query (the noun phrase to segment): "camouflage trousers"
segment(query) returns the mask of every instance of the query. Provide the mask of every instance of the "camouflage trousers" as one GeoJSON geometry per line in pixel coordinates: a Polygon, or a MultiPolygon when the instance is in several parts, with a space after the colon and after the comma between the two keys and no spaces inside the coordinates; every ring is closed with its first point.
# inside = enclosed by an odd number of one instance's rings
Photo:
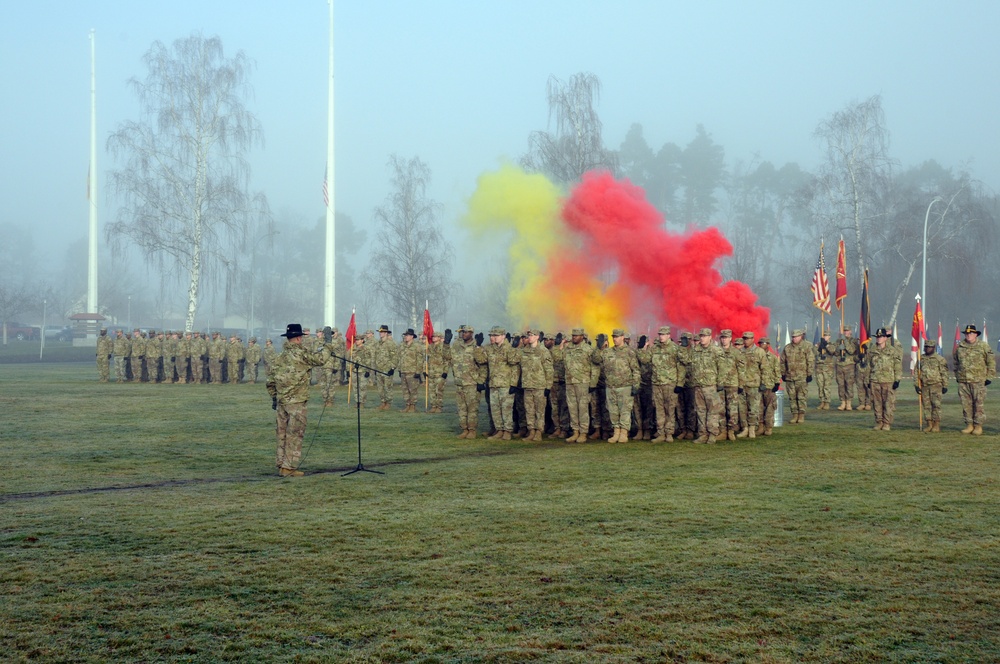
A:
{"type": "Polygon", "coordinates": [[[921,388],[921,395],[920,395],[923,411],[923,416],[925,420],[940,421],[941,417],[941,408],[943,397],[942,388],[945,387],[941,384],[924,384],[921,388]]]}
{"type": "Polygon", "coordinates": [[[804,414],[807,408],[808,384],[805,379],[800,380],[785,380],[785,387],[788,399],[790,410],[793,415],[801,413],[804,414]]]}
{"type": "Polygon", "coordinates": [[[846,403],[851,403],[855,395],[856,373],[856,365],[853,363],[837,362],[836,367],[836,379],[840,401],[846,403]]]}
{"type": "Polygon", "coordinates": [[[302,443],[306,427],[307,415],[307,402],[284,403],[279,400],[276,411],[276,427],[277,441],[276,464],[278,468],[297,469],[300,463],[302,443]]]}
{"type": "Polygon", "coordinates": [[[421,380],[418,374],[401,374],[401,382],[406,406],[415,406],[417,401],[421,385],[421,380]]]}
{"type": "Polygon", "coordinates": [[[975,382],[959,382],[958,387],[963,410],[964,423],[982,426],[985,420],[984,411],[984,407],[987,390],[984,380],[975,382]]]}
{"type": "Polygon", "coordinates": [[[826,404],[830,403],[832,394],[832,389],[836,381],[834,367],[829,364],[830,360],[825,360],[822,362],[817,362],[816,369],[816,379],[819,399],[821,404],[826,404]]]}
{"type": "Polygon", "coordinates": [[[761,403],[764,392],[771,393],[766,387],[763,393],[758,386],[754,387],[744,387],[744,391],[739,400],[740,404],[741,424],[747,427],[757,427],[761,422],[760,414],[761,412],[761,403]]]}
{"type": "Polygon", "coordinates": [[[589,385],[585,383],[577,383],[573,384],[566,384],[566,397],[571,429],[576,432],[585,434],[589,431],[590,421],[589,406],[590,402],[589,385]]]}
{"type": "Polygon", "coordinates": [[[673,435],[675,431],[678,406],[678,395],[674,391],[676,385],[652,385],[652,399],[655,412],[657,433],[662,436],[673,435]]]}
{"type": "Polygon", "coordinates": [[[175,357],[171,356],[164,356],[162,361],[163,365],[163,380],[168,383],[173,383],[175,380],[174,376],[175,370],[175,357]]]}
{"type": "Polygon", "coordinates": [[[253,384],[257,383],[258,373],[258,364],[246,364],[246,374],[247,382],[253,384]]]}
{"type": "Polygon", "coordinates": [[[210,358],[208,363],[211,383],[221,384],[222,380],[222,367],[223,361],[218,358],[210,358]]]}
{"type": "Polygon", "coordinates": [[[518,390],[513,396],[513,410],[515,430],[519,429],[524,430],[528,429],[524,395],[524,390],[518,390]]]}
{"type": "Polygon", "coordinates": [[[639,433],[652,431],[655,424],[655,414],[652,404],[652,385],[640,386],[638,394],[633,399],[632,418],[639,430],[639,433]]]}
{"type": "Polygon", "coordinates": [[[691,388],[694,393],[695,410],[697,421],[695,433],[715,436],[719,434],[719,426],[720,403],[719,394],[714,386],[699,386],[691,388]]]}
{"type": "Polygon", "coordinates": [[[430,379],[430,407],[439,409],[443,408],[444,392],[446,381],[446,379],[441,377],[440,373],[432,375],[430,379]]]}
{"type": "Polygon", "coordinates": [[[490,404],[494,428],[499,431],[510,432],[514,432],[513,411],[514,397],[509,392],[508,388],[490,386],[490,404]]]}
{"type": "Polygon", "coordinates": [[[606,388],[602,389],[599,388],[590,394],[590,418],[593,429],[597,432],[606,432],[610,436],[611,423],[610,414],[607,407],[606,388]]]}
{"type": "Polygon", "coordinates": [[[322,386],[322,397],[325,404],[333,404],[338,380],[333,368],[325,367],[320,368],[319,384],[322,386]]]}
{"type": "Polygon", "coordinates": [[[775,413],[777,406],[777,394],[769,389],[760,394],[760,400],[761,412],[760,423],[766,430],[773,429],[775,413]]]}
{"type": "Polygon", "coordinates": [[[475,384],[471,385],[456,386],[456,401],[458,413],[459,426],[464,430],[469,430],[476,431],[478,426],[478,415],[480,404],[480,395],[475,384]]]}
{"type": "Polygon", "coordinates": [[[129,359],[125,357],[115,357],[115,365],[117,382],[122,383],[127,381],[128,368],[127,364],[129,359]]]}
{"type": "Polygon", "coordinates": [[[566,399],[566,387],[565,383],[555,382],[550,390],[549,399],[549,404],[552,422],[554,429],[558,431],[564,431],[570,428],[570,421],[569,412],[566,399]]]}
{"type": "Polygon", "coordinates": [[[545,419],[546,397],[543,389],[525,388],[523,396],[526,428],[530,430],[544,431],[545,427],[545,419]]]}
{"type": "Polygon", "coordinates": [[[188,382],[188,376],[190,357],[184,356],[178,356],[175,360],[175,370],[178,382],[183,383],[188,382]]]}
{"type": "Polygon", "coordinates": [[[148,382],[153,383],[159,382],[161,370],[161,357],[147,357],[145,362],[146,366],[146,370],[148,378],[148,382]]]}
{"type": "Polygon", "coordinates": [[[379,373],[376,377],[376,387],[382,404],[391,404],[393,399],[393,377],[379,373]]]}
{"type": "Polygon", "coordinates": [[[199,356],[191,356],[191,383],[202,383],[205,381],[204,374],[204,360],[199,356]]]}
{"type": "Polygon", "coordinates": [[[229,384],[236,384],[240,382],[239,365],[239,360],[227,360],[227,376],[229,384]]]}
{"type": "Polygon", "coordinates": [[[110,377],[110,357],[105,354],[100,354],[96,356],[96,362],[99,375],[99,382],[108,382],[110,377]]]}
{"type": "Polygon", "coordinates": [[[363,376],[363,373],[349,373],[348,396],[348,402],[350,403],[352,399],[357,399],[356,403],[360,403],[362,407],[366,404],[367,394],[370,379],[363,376]]]}
{"type": "Polygon", "coordinates": [[[883,425],[891,425],[893,421],[895,402],[895,392],[892,388],[892,383],[872,382],[871,387],[873,401],[872,401],[875,423],[883,425]]]}
{"type": "Polygon", "coordinates": [[[679,419],[684,430],[693,434],[698,433],[698,417],[697,398],[696,393],[700,388],[685,386],[682,391],[679,406],[679,419]]]}
{"type": "Polygon", "coordinates": [[[630,429],[633,405],[633,397],[631,393],[632,387],[605,387],[605,399],[609,417],[610,427],[614,429],[630,429]]]}
{"type": "Polygon", "coordinates": [[[720,416],[721,421],[720,426],[724,423],[725,430],[735,432],[739,430],[739,402],[742,396],[739,392],[739,388],[735,386],[724,386],[720,392],[717,392],[720,400],[720,416]]]}
{"type": "Polygon", "coordinates": [[[871,384],[866,377],[858,380],[857,387],[859,406],[871,406],[873,399],[873,394],[871,384]]]}

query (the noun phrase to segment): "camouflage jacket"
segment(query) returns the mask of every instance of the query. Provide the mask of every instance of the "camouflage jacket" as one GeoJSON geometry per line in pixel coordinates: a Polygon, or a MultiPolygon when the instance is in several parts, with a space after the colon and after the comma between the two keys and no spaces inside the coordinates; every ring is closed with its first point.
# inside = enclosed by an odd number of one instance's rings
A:
{"type": "Polygon", "coordinates": [[[781,367],[782,379],[788,381],[802,381],[814,375],[815,365],[815,357],[812,343],[803,339],[798,343],[789,343],[784,346],[781,353],[781,367]]]}
{"type": "Polygon", "coordinates": [[[396,368],[398,357],[395,341],[390,337],[375,341],[373,352],[374,358],[374,365],[376,369],[383,372],[387,372],[396,368]]]}
{"type": "Polygon", "coordinates": [[[129,357],[131,353],[131,343],[129,337],[125,336],[120,337],[116,336],[113,343],[114,355],[120,357],[129,357]]]}
{"type": "Polygon", "coordinates": [[[691,347],[689,358],[691,387],[709,387],[719,385],[721,350],[718,346],[713,345],[703,346],[699,342],[691,347]]]}
{"type": "Polygon", "coordinates": [[[922,385],[940,385],[944,386],[948,384],[949,380],[947,361],[944,357],[936,353],[929,355],[924,354],[920,356],[919,367],[919,380],[922,385]]]}
{"type": "Polygon", "coordinates": [[[105,334],[104,336],[98,336],[97,342],[96,355],[100,356],[102,355],[106,357],[114,353],[114,340],[105,334]]]}
{"type": "Polygon", "coordinates": [[[499,344],[491,344],[484,350],[487,360],[489,387],[494,388],[508,388],[517,384],[519,366],[521,358],[517,350],[512,347],[505,339],[499,344]]]}
{"type": "Polygon", "coordinates": [[[272,398],[277,397],[281,403],[303,403],[308,402],[310,382],[310,368],[321,366],[329,359],[329,348],[323,347],[318,351],[312,351],[300,343],[286,343],[282,351],[277,357],[270,371],[266,385],[269,394],[272,398]]]}
{"type": "Polygon", "coordinates": [[[549,348],[553,363],[554,383],[565,383],[565,369],[564,350],[557,345],[550,349],[549,348]]]}
{"type": "Polygon", "coordinates": [[[237,362],[245,358],[245,351],[242,344],[239,340],[235,340],[228,343],[226,349],[226,358],[228,362],[237,362]]]}
{"type": "Polygon", "coordinates": [[[131,340],[131,351],[130,355],[134,357],[145,357],[146,340],[141,336],[133,336],[131,340]]]}
{"type": "Polygon", "coordinates": [[[592,369],[600,362],[594,349],[586,341],[576,345],[570,341],[563,350],[563,355],[565,370],[565,381],[567,385],[580,384],[586,384],[590,387],[596,386],[599,374],[592,369]]]}
{"type": "MultiPolygon", "coordinates": [[[[359,369],[362,376],[368,371],[369,375],[371,371],[369,367],[373,367],[374,363],[374,345],[368,345],[368,342],[360,344],[355,344],[350,352],[352,359],[362,365],[359,369]]],[[[353,366],[348,365],[348,372],[353,371],[353,366]]]]}
{"type": "Polygon", "coordinates": [[[428,373],[430,377],[439,377],[443,374],[448,372],[448,366],[450,363],[451,348],[442,342],[430,343],[427,350],[428,373]]]}
{"type": "Polygon", "coordinates": [[[177,341],[177,346],[176,357],[185,359],[191,357],[192,340],[184,338],[177,341]]]}
{"type": "Polygon", "coordinates": [[[860,359],[860,347],[858,339],[842,337],[836,343],[834,349],[834,355],[838,363],[842,363],[848,365],[856,364],[860,359]]]}
{"type": "Polygon", "coordinates": [[[261,352],[261,347],[254,342],[249,345],[245,350],[245,358],[247,366],[254,366],[260,363],[262,355],[261,352]]]}
{"type": "Polygon", "coordinates": [[[742,376],[744,372],[744,358],[742,352],[731,345],[729,348],[719,348],[719,358],[718,363],[719,375],[717,385],[728,387],[740,387],[742,382],[742,376]]]}
{"type": "Polygon", "coordinates": [[[742,351],[744,358],[744,387],[751,390],[756,389],[763,385],[770,389],[780,378],[780,375],[773,380],[764,380],[769,371],[767,363],[769,353],[759,346],[754,345],[746,348],[742,351]]]}
{"type": "Polygon", "coordinates": [[[343,336],[339,335],[332,339],[329,345],[331,356],[324,366],[327,369],[338,369],[343,358],[347,357],[346,339],[343,336]]]}
{"type": "Polygon", "coordinates": [[[901,380],[902,372],[902,357],[901,350],[893,345],[887,343],[885,347],[880,349],[877,344],[870,347],[868,351],[868,362],[871,368],[870,383],[890,383],[901,380]]]}
{"type": "Polygon", "coordinates": [[[163,347],[164,356],[175,360],[179,354],[179,350],[180,340],[176,339],[172,335],[168,338],[164,338],[163,347]]]}
{"type": "Polygon", "coordinates": [[[837,360],[836,346],[831,343],[827,343],[821,338],[819,342],[815,347],[816,358],[815,359],[817,372],[823,371],[830,372],[834,371],[834,366],[837,360]]]}
{"type": "Polygon", "coordinates": [[[652,385],[683,385],[686,372],[685,367],[680,358],[681,347],[671,340],[661,344],[660,339],[655,339],[652,343],[637,352],[639,362],[643,365],[650,365],[652,372],[652,385]]]}
{"type": "Polygon", "coordinates": [[[461,339],[457,339],[452,342],[450,352],[449,365],[454,376],[455,385],[459,387],[486,383],[486,366],[487,362],[485,352],[473,339],[467,342],[461,339]]]}
{"type": "Polygon", "coordinates": [[[145,347],[145,354],[148,359],[153,360],[157,360],[162,357],[163,353],[162,341],[157,338],[151,338],[146,340],[145,347]]]}
{"type": "Polygon", "coordinates": [[[631,347],[624,345],[618,346],[613,345],[600,351],[598,355],[603,367],[606,388],[614,388],[631,387],[639,389],[641,381],[641,374],[635,351],[631,347]]]}
{"type": "Polygon", "coordinates": [[[208,340],[200,336],[197,338],[193,338],[191,345],[191,353],[192,357],[197,357],[204,358],[208,356],[209,343],[208,340]]]}
{"type": "Polygon", "coordinates": [[[764,364],[762,368],[761,384],[770,389],[775,385],[780,384],[781,380],[780,358],[775,354],[769,351],[762,349],[758,349],[764,352],[764,364]]]}
{"type": "Polygon", "coordinates": [[[953,354],[956,380],[960,382],[980,382],[995,379],[996,369],[994,353],[989,344],[977,338],[977,341],[971,344],[964,340],[959,343],[953,354]]]}
{"type": "Polygon", "coordinates": [[[210,359],[214,359],[221,360],[226,358],[226,341],[220,337],[213,340],[208,343],[208,355],[210,359]]]}
{"type": "Polygon", "coordinates": [[[404,342],[398,345],[398,350],[397,369],[401,375],[408,375],[423,374],[424,370],[424,364],[425,350],[424,345],[415,340],[408,344],[404,342]]]}
{"type": "Polygon", "coordinates": [[[273,364],[278,354],[278,353],[273,344],[270,346],[265,345],[262,350],[262,358],[266,367],[269,369],[273,364]]]}
{"type": "Polygon", "coordinates": [[[554,372],[551,352],[540,343],[535,348],[525,343],[517,349],[520,354],[521,376],[521,387],[529,389],[550,389],[554,379],[554,372]]]}

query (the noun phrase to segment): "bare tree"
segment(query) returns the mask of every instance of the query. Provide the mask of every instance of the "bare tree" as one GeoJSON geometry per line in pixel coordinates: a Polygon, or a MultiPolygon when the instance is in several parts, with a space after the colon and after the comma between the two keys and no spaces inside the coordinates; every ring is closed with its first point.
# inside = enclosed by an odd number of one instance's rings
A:
{"type": "Polygon", "coordinates": [[[855,235],[859,274],[863,274],[867,257],[862,237],[870,237],[882,225],[874,223],[886,218],[886,198],[891,182],[893,162],[888,155],[889,136],[879,94],[850,105],[818,124],[814,135],[825,143],[827,156],[816,182],[819,192],[825,195],[827,203],[825,230],[842,232],[852,228],[855,235]]]}
{"type": "Polygon", "coordinates": [[[147,263],[155,264],[166,274],[187,277],[186,331],[193,329],[201,282],[235,270],[238,259],[246,248],[247,227],[271,217],[265,196],[249,192],[249,167],[244,156],[251,147],[262,142],[261,127],[244,102],[253,93],[248,81],[253,64],[242,51],[227,60],[220,38],[195,35],[175,41],[170,48],[156,41],[142,59],[148,68],[146,79],[129,81],[141,104],[141,120],[123,122],[107,141],[112,154],[124,160],[124,167],[110,173],[110,185],[123,200],[116,221],[108,225],[105,233],[118,253],[127,241],[139,246],[147,263]]]}
{"type": "Polygon", "coordinates": [[[443,316],[446,312],[450,271],[453,260],[453,251],[441,232],[435,218],[438,205],[426,197],[426,188],[430,181],[431,173],[429,167],[416,157],[406,161],[393,154],[389,161],[391,189],[383,206],[376,208],[373,215],[377,228],[377,248],[373,253],[364,279],[389,311],[416,326],[418,311],[422,312],[425,300],[435,303],[435,316],[443,316]]]}
{"type": "Polygon", "coordinates": [[[605,148],[602,136],[602,124],[595,107],[600,95],[600,81],[596,75],[588,73],[580,73],[573,76],[565,84],[554,76],[550,77],[547,86],[550,120],[555,114],[556,124],[556,133],[537,131],[529,135],[529,152],[521,159],[521,165],[529,170],[543,173],[562,184],[569,184],[579,181],[586,172],[603,168],[616,174],[618,170],[618,162],[616,153],[605,148]]]}

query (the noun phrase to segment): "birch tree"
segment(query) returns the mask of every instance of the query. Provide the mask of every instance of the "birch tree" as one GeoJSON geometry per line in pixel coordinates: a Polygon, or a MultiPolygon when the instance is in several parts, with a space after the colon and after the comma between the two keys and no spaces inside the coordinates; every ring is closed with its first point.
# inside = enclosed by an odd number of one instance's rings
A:
{"type": "Polygon", "coordinates": [[[230,59],[225,56],[221,39],[193,34],[168,46],[156,41],[142,59],[148,70],[145,78],[128,81],[140,104],[140,120],[123,122],[108,140],[108,149],[123,165],[110,173],[109,184],[122,203],[115,220],[106,227],[106,236],[117,253],[130,243],[138,247],[147,263],[158,266],[164,275],[187,279],[186,331],[192,331],[202,282],[232,276],[247,247],[247,229],[264,224],[271,217],[265,196],[249,190],[250,170],[245,157],[250,148],[263,142],[260,124],[245,104],[253,92],[248,80],[254,65],[242,51],[230,59]]]}

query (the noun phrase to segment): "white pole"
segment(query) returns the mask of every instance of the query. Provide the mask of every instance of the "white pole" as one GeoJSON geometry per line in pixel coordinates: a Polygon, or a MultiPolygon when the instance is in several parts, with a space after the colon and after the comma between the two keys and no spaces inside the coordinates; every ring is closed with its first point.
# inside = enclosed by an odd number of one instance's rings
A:
{"type": "MultiPolygon", "coordinates": [[[[98,313],[98,272],[97,239],[97,207],[96,203],[97,159],[96,101],[95,40],[95,30],[91,29],[90,33],[91,51],[91,115],[90,160],[88,184],[89,220],[88,279],[87,312],[94,314],[98,313]]],[[[88,327],[88,338],[96,338],[96,323],[88,327]]]]}
{"type": "Polygon", "coordinates": [[[929,213],[934,203],[944,201],[940,196],[936,196],[929,204],[926,211],[923,232],[922,259],[922,285],[921,290],[923,294],[923,308],[922,312],[924,317],[924,321],[926,321],[927,312],[926,293],[927,293],[926,280],[927,248],[927,236],[929,213]]]}
{"type": "Polygon", "coordinates": [[[324,323],[333,326],[335,322],[335,173],[334,150],[334,0],[328,0],[329,10],[329,76],[328,101],[328,129],[327,174],[328,203],[326,213],[326,262],[324,301],[324,323]]]}

